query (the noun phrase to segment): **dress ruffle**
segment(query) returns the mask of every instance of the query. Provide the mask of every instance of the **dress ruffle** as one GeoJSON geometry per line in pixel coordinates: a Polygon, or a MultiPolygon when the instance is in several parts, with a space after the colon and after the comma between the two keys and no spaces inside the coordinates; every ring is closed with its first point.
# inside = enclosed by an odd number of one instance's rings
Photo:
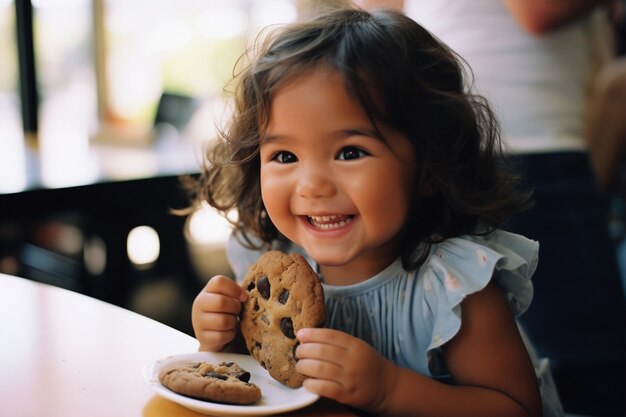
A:
{"type": "Polygon", "coordinates": [[[465,297],[486,287],[493,277],[504,292],[515,316],[522,314],[530,305],[533,295],[533,288],[530,279],[536,268],[538,256],[538,243],[519,235],[497,230],[486,236],[466,236],[448,239],[441,243],[433,245],[430,255],[422,267],[423,274],[420,278],[424,286],[424,300],[434,321],[432,335],[428,351],[438,348],[454,337],[461,327],[461,303],[465,297]]]}

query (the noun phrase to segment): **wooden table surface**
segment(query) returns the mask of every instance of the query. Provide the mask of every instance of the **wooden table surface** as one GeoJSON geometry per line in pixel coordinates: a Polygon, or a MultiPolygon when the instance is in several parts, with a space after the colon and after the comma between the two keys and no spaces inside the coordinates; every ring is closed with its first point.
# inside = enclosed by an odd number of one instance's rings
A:
{"type": "MultiPolygon", "coordinates": [[[[143,380],[142,369],[148,364],[165,356],[196,352],[199,344],[193,337],[151,319],[113,305],[74,292],[16,277],[0,274],[0,415],[9,417],[130,417],[203,416],[155,394],[143,380]]],[[[281,415],[287,416],[348,417],[358,415],[331,400],[322,399],[309,407],[281,415]]]]}

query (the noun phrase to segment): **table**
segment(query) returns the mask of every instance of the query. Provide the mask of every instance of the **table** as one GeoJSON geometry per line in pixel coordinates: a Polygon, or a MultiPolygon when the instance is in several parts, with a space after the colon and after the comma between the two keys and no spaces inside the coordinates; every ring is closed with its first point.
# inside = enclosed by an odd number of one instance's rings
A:
{"type": "MultiPolygon", "coordinates": [[[[195,338],[156,321],[116,306],[75,292],[0,273],[0,415],[15,417],[96,417],[113,416],[128,417],[203,416],[156,395],[144,382],[141,372],[145,364],[169,355],[194,352],[199,347],[195,338]]],[[[349,417],[358,415],[339,404],[325,398],[306,408],[285,414],[289,416],[349,417]]]]}

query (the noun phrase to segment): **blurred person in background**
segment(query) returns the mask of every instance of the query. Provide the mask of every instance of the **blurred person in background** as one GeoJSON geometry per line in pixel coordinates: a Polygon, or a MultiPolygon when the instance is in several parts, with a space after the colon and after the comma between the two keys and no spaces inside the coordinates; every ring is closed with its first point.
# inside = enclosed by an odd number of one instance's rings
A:
{"type": "Polygon", "coordinates": [[[617,245],[618,257],[622,278],[622,286],[626,297],[626,0],[620,0],[613,9],[612,18],[616,59],[602,69],[593,82],[585,134],[588,143],[592,164],[600,191],[610,204],[610,232],[617,245]]]}
{"type": "Polygon", "coordinates": [[[610,59],[612,51],[608,39],[606,11],[615,2],[594,0],[505,0],[357,1],[364,8],[383,7],[403,8],[407,14],[435,34],[466,60],[474,75],[474,89],[488,99],[498,113],[502,128],[502,135],[510,151],[518,155],[526,173],[525,186],[535,191],[535,207],[514,219],[508,229],[540,241],[540,261],[534,280],[536,299],[521,321],[541,355],[549,357],[566,412],[598,416],[625,416],[624,399],[626,371],[625,356],[626,314],[617,265],[615,248],[607,230],[607,206],[598,189],[591,166],[588,146],[583,133],[591,80],[610,59]]]}

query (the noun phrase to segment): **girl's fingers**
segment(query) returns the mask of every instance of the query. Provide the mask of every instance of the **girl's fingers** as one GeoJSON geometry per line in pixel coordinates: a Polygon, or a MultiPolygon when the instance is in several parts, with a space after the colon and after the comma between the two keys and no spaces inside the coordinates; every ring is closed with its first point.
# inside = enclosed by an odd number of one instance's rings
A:
{"type": "Polygon", "coordinates": [[[201,350],[207,350],[214,351],[216,346],[221,347],[231,342],[235,338],[236,334],[236,330],[221,331],[207,330],[203,330],[196,334],[196,338],[201,342],[201,350]]]}
{"type": "Polygon", "coordinates": [[[232,279],[223,275],[216,275],[210,279],[203,290],[204,292],[221,294],[222,295],[233,298],[243,303],[247,298],[247,293],[232,279]]]}
{"type": "Polygon", "coordinates": [[[307,343],[301,343],[296,350],[296,357],[298,360],[309,359],[314,359],[323,360],[332,363],[341,367],[345,361],[344,357],[346,352],[345,349],[332,345],[320,343],[309,342],[307,343]]]}
{"type": "Polygon", "coordinates": [[[298,331],[296,335],[298,339],[302,344],[307,343],[320,343],[334,346],[341,349],[346,350],[345,346],[349,345],[353,337],[344,332],[332,329],[324,328],[305,328],[298,331]]]}
{"type": "Polygon", "coordinates": [[[334,381],[309,378],[304,381],[303,386],[309,391],[315,394],[325,397],[333,399],[338,400],[340,395],[342,391],[342,386],[338,382],[334,381]]]}
{"type": "Polygon", "coordinates": [[[201,350],[215,351],[221,349],[235,338],[238,321],[238,315],[242,309],[242,304],[247,298],[247,293],[233,280],[223,275],[219,275],[210,279],[204,288],[195,299],[192,306],[192,324],[196,338],[200,341],[201,350]]]}
{"type": "Polygon", "coordinates": [[[211,293],[202,293],[195,299],[193,309],[201,313],[223,313],[235,315],[239,314],[242,304],[236,299],[221,294],[211,293]]]}
{"type": "Polygon", "coordinates": [[[238,323],[237,316],[229,314],[213,313],[205,313],[202,318],[203,329],[210,331],[228,331],[235,330],[238,323]]]}
{"type": "Polygon", "coordinates": [[[308,377],[317,379],[337,381],[339,374],[340,376],[343,368],[339,365],[334,363],[321,360],[311,359],[301,359],[296,362],[296,370],[300,373],[308,377]]]}

